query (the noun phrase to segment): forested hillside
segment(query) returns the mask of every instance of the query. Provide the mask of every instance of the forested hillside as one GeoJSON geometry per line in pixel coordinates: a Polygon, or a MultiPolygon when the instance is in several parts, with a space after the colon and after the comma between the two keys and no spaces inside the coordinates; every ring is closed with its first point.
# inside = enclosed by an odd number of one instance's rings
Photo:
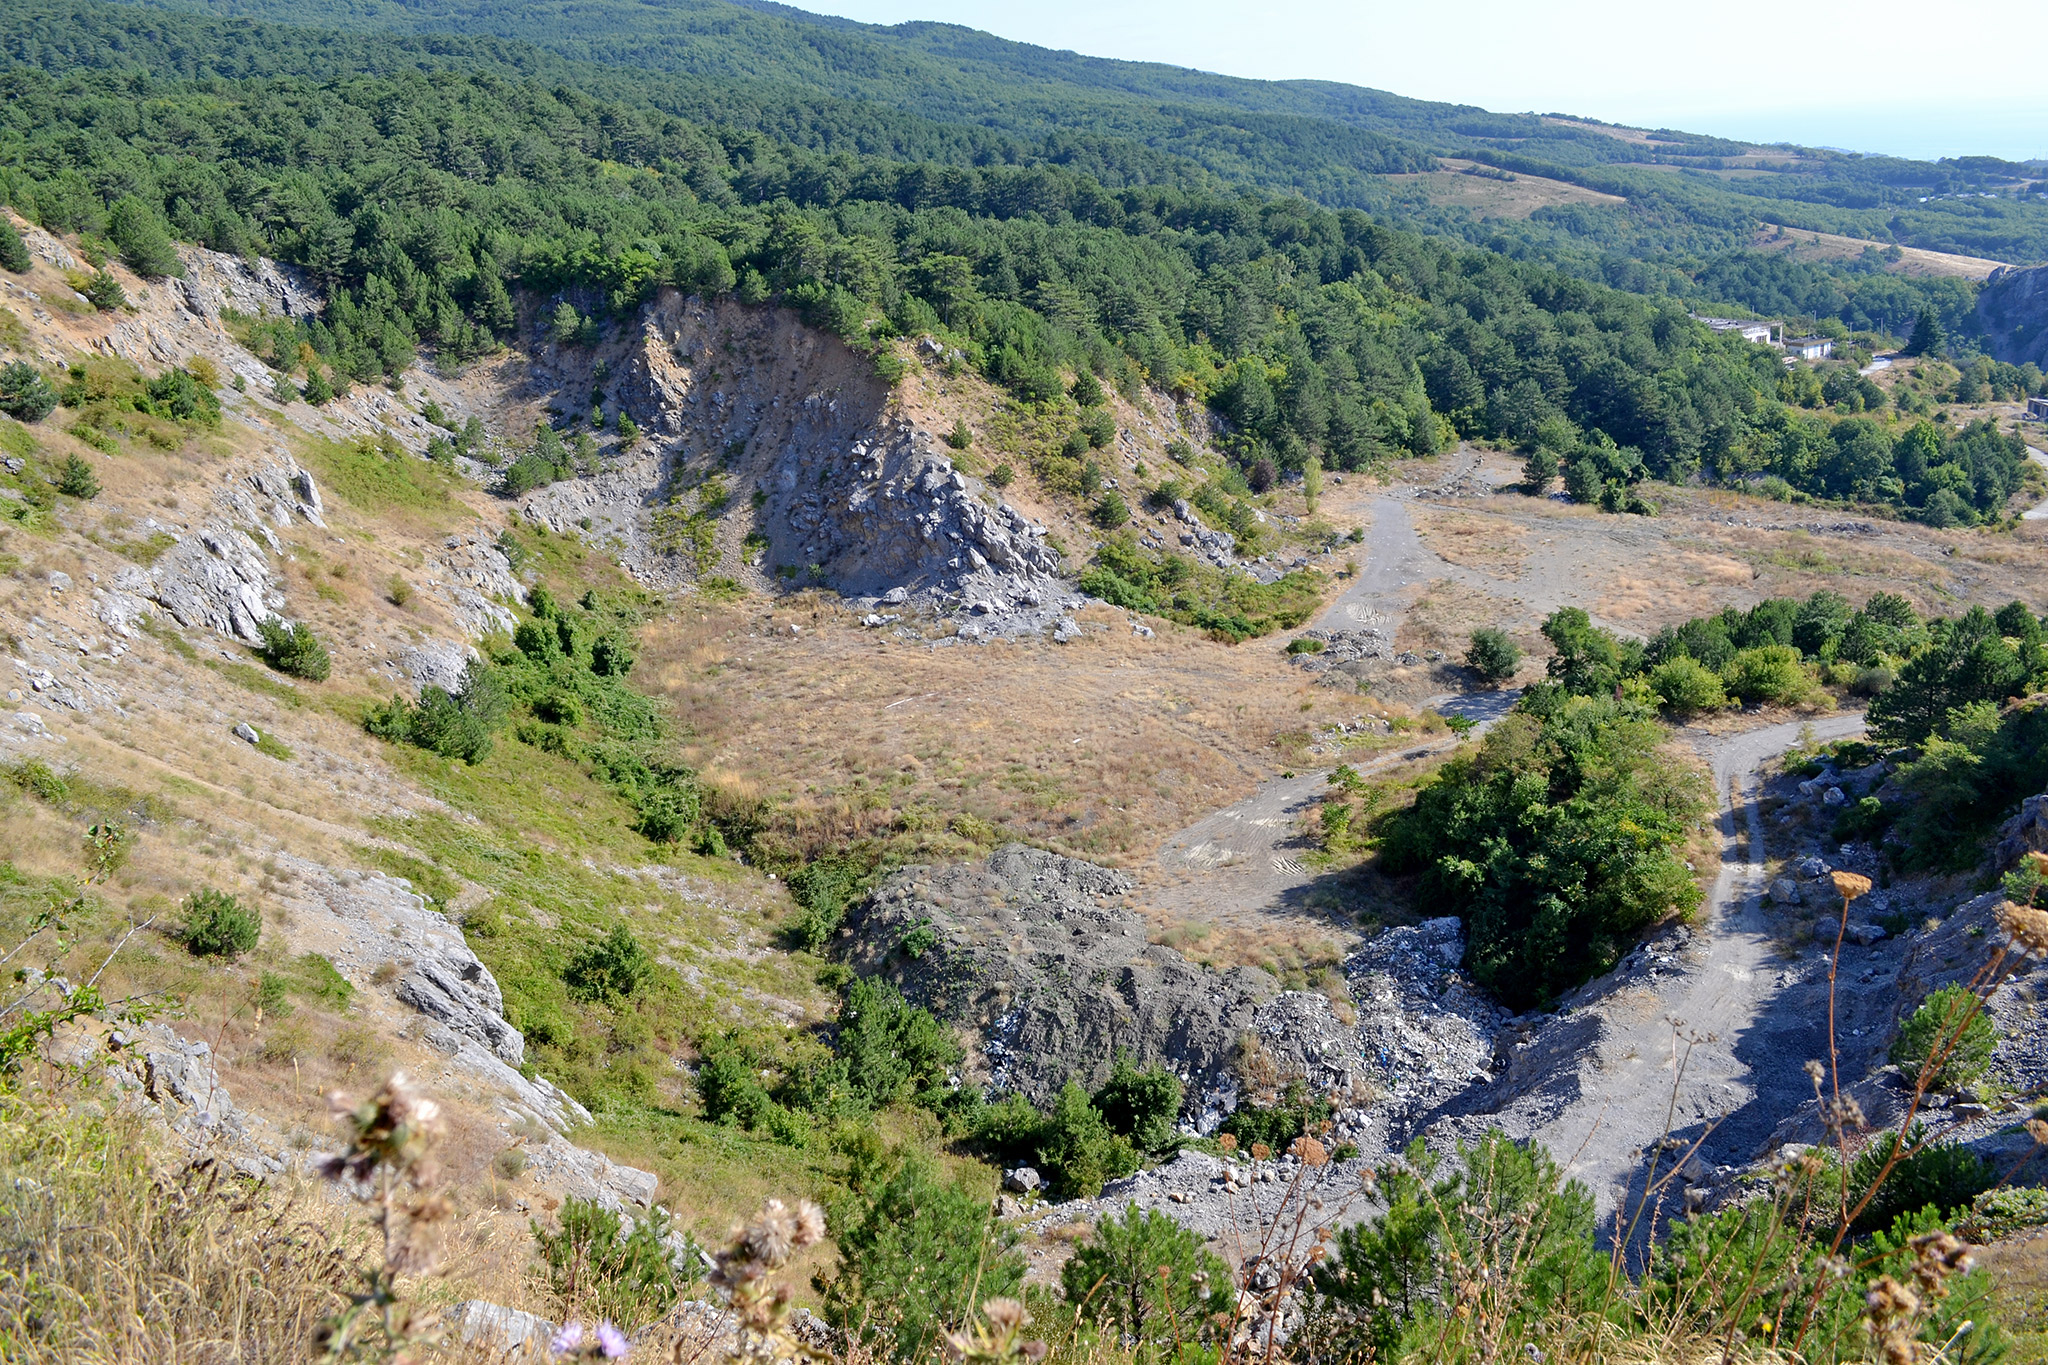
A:
{"type": "MultiPolygon", "coordinates": [[[[579,70],[540,57],[532,79],[488,45],[423,40],[394,46],[281,30],[93,6],[61,11],[14,6],[9,50],[31,59],[0,74],[0,193],[53,230],[111,234],[137,268],[154,274],[164,232],[232,252],[257,251],[305,266],[332,289],[332,307],[303,336],[345,382],[401,373],[426,348],[459,363],[516,334],[516,292],[569,296],[568,329],[631,313],[657,284],[757,301],[777,296],[856,343],[933,331],[959,341],[980,370],[1029,400],[1058,396],[1063,370],[1089,370],[1134,394],[1142,383],[1209,403],[1228,425],[1225,443],[1243,468],[1360,467],[1392,452],[1428,453],[1459,434],[1541,446],[1586,467],[1589,487],[1769,472],[1811,495],[1924,504],[1937,487],[1894,472],[1889,434],[1790,421],[1778,400],[1795,401],[1774,354],[1690,322],[1679,302],[1604,287],[1554,267],[1387,227],[1360,211],[1257,195],[1166,159],[1097,160],[1107,176],[1034,157],[987,165],[834,152],[666,111],[651,102],[585,93],[579,70]]],[[[2017,479],[2011,469],[1943,501],[1948,520],[1994,511],[2017,479]]]]}
{"type": "Polygon", "coordinates": [[[1668,256],[1671,268],[1691,275],[1699,254],[1739,249],[1755,219],[2018,262],[2048,258],[2048,206],[2028,188],[2035,173],[1993,157],[1969,157],[1934,164],[1780,145],[1761,149],[1705,134],[1659,129],[1646,137],[1592,123],[1429,102],[1333,82],[1245,80],[1154,64],[1096,59],[1016,43],[952,25],[913,22],[886,29],[814,16],[781,6],[686,0],[656,5],[574,0],[523,7],[464,0],[365,0],[342,6],[298,0],[235,0],[207,11],[395,32],[475,34],[522,39],[579,60],[726,81],[763,80],[816,95],[882,103],[943,122],[996,129],[1032,140],[1079,131],[1116,136],[1191,158],[1217,174],[1268,188],[1298,192],[1335,207],[1391,208],[1396,196],[1379,175],[1410,168],[1433,152],[1468,156],[1629,196],[1632,206],[1623,213],[1557,214],[1529,228],[1442,218],[1445,226],[1481,241],[1502,228],[1547,249],[1569,246],[1583,259],[1668,256]]]}

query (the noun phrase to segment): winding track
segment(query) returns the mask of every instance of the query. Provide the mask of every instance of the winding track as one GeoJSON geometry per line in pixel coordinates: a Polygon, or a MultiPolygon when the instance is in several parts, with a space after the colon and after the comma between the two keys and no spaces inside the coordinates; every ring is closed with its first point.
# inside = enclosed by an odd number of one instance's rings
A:
{"type": "Polygon", "coordinates": [[[1781,985],[1763,909],[1764,837],[1756,796],[1761,763],[1795,745],[1805,728],[1819,741],[1843,738],[1862,731],[1861,715],[1782,724],[1717,739],[1707,751],[1722,804],[1722,863],[1684,969],[1660,981],[1654,1008],[1642,1010],[1645,1035],[1623,1056],[1602,1058],[1598,1084],[1584,1087],[1576,1100],[1534,1134],[1592,1188],[1604,1213],[1635,1175],[1643,1148],[1667,1133],[1741,1111],[1748,1117],[1735,1127],[1718,1129],[1703,1156],[1745,1160],[1774,1124],[1810,1095],[1803,1066],[1812,1055],[1808,1020],[1777,1041],[1765,1016],[1781,985]],[[1695,1042],[1680,1044],[1667,1020],[1675,1020],[1695,1042]],[[1676,1066],[1685,1066],[1674,1109],[1676,1066]]]}

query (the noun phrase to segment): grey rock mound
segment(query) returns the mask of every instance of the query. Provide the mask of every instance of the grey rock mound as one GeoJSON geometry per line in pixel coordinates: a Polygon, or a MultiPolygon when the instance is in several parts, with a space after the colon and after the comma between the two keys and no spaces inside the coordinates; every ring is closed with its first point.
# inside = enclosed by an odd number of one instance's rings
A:
{"type": "Polygon", "coordinates": [[[1466,940],[1460,920],[1444,917],[1385,931],[1346,961],[1344,968],[1358,1015],[1357,1036],[1363,1052],[1363,1070],[1375,1101],[1364,1118],[1366,1134],[1360,1145],[1398,1149],[1417,1120],[1474,1085],[1493,1081],[1495,1055],[1507,1014],[1485,997],[1460,968],[1466,940]]]}
{"type": "Polygon", "coordinates": [[[1321,997],[1285,992],[1268,972],[1240,967],[1223,973],[1198,966],[1170,948],[1149,943],[1145,921],[1116,902],[1133,885],[1123,873],[1018,845],[997,849],[984,863],[907,868],[888,879],[849,916],[841,951],[858,972],[891,980],[914,1002],[978,1035],[981,1068],[990,1084],[1045,1102],[1070,1078],[1092,1086],[1108,1075],[1117,1051],[1129,1051],[1140,1066],[1165,1065],[1186,1085],[1185,1117],[1203,1131],[1211,1129],[1240,1101],[1248,1058],[1263,1056],[1256,1071],[1269,1078],[1302,1077],[1319,1086],[1348,1086],[1361,1069],[1355,1041],[1321,997]]]}

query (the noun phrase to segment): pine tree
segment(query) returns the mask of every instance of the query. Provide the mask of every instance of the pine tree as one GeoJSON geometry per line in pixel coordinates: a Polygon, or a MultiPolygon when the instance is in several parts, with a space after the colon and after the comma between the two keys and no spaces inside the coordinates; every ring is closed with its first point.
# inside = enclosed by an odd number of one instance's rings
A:
{"type": "Polygon", "coordinates": [[[309,366],[307,379],[303,389],[303,396],[308,403],[317,407],[333,399],[335,392],[320,365],[309,366]]]}
{"type": "Polygon", "coordinates": [[[1908,356],[1939,356],[1945,350],[1946,342],[1945,336],[1932,308],[1923,308],[1919,314],[1904,354],[1908,356]]]}
{"type": "Polygon", "coordinates": [[[0,215],[0,266],[14,273],[25,273],[31,268],[31,258],[18,231],[7,217],[0,215]]]}

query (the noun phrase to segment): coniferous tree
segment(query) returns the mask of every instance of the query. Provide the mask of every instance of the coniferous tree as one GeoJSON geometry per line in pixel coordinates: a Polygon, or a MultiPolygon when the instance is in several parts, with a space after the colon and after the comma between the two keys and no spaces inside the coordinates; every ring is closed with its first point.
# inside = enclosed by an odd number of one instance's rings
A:
{"type": "Polygon", "coordinates": [[[30,269],[32,262],[27,249],[18,231],[7,217],[0,216],[0,266],[14,273],[24,273],[30,269]]]}
{"type": "Polygon", "coordinates": [[[1910,356],[1940,356],[1945,349],[1946,339],[1938,320],[1931,308],[1922,308],[1916,320],[1912,334],[1903,354],[1910,356]]]}

